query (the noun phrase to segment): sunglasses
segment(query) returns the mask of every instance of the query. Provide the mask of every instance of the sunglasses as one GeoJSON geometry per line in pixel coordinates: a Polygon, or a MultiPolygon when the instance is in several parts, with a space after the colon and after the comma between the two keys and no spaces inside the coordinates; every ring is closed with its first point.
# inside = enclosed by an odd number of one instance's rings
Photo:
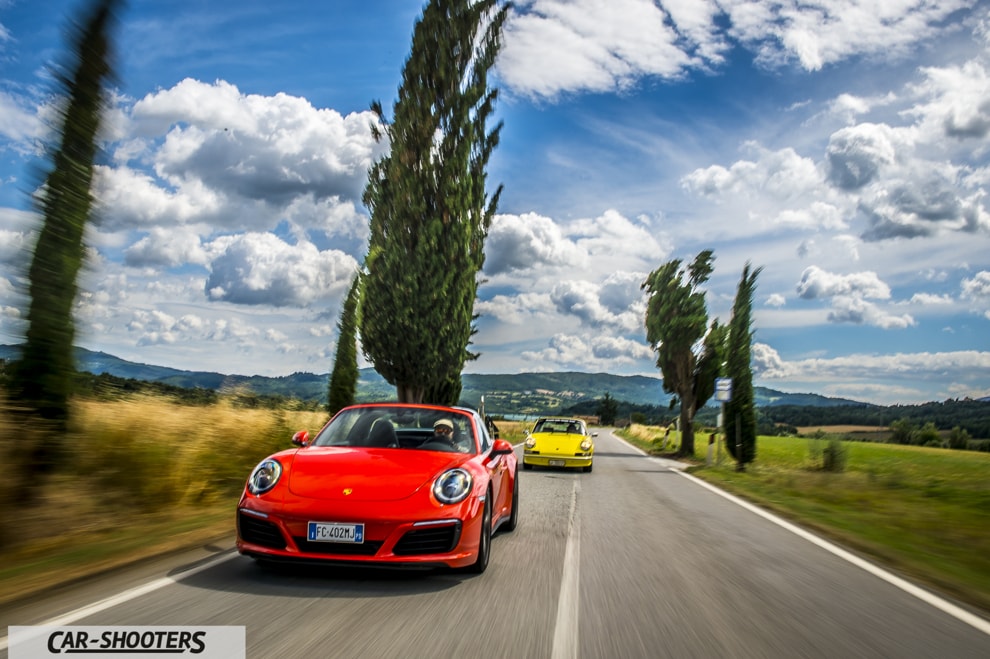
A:
{"type": "Polygon", "coordinates": [[[447,434],[452,433],[452,429],[446,426],[438,426],[434,428],[434,431],[438,433],[447,434]]]}

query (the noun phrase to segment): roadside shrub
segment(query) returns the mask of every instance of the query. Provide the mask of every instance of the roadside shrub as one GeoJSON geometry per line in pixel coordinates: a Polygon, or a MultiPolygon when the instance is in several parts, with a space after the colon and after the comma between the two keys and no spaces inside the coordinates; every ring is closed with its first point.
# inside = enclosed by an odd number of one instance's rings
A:
{"type": "Polygon", "coordinates": [[[838,437],[834,437],[829,440],[822,453],[822,467],[824,471],[836,473],[844,472],[846,467],[847,459],[847,449],[844,443],[838,437]]]}

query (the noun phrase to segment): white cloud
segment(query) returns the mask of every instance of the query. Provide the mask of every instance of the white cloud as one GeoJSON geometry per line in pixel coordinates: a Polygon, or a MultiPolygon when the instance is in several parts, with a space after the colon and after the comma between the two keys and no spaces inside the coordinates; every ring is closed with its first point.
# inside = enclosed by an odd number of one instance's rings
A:
{"type": "Polygon", "coordinates": [[[867,0],[822,0],[802,3],[772,0],[683,0],[659,4],[649,0],[530,0],[518,3],[506,27],[505,46],[499,62],[500,76],[514,92],[527,96],[556,97],[562,93],[586,91],[600,92],[626,89],[649,77],[676,79],[693,70],[711,70],[721,65],[735,40],[749,50],[757,63],[774,69],[794,62],[807,71],[816,71],[835,63],[861,56],[901,57],[922,41],[948,37],[955,26],[945,20],[956,11],[969,5],[965,0],[932,3],[924,0],[878,3],[867,0]]]}
{"type": "Polygon", "coordinates": [[[963,280],[961,286],[964,297],[975,299],[990,298],[990,271],[982,270],[976,274],[973,278],[963,280]]]}
{"type": "Polygon", "coordinates": [[[227,241],[222,251],[210,263],[211,272],[205,286],[211,299],[251,305],[259,304],[278,306],[305,306],[329,296],[336,296],[348,286],[357,268],[357,263],[351,256],[336,250],[319,251],[310,243],[290,245],[271,234],[246,233],[227,241]]]}
{"type": "Polygon", "coordinates": [[[520,215],[497,215],[492,222],[485,245],[486,256],[484,270],[486,274],[493,275],[514,271],[549,268],[553,269],[584,265],[587,260],[587,254],[566,237],[558,224],[551,219],[534,213],[520,215]]]}
{"type": "Polygon", "coordinates": [[[891,294],[889,286],[879,279],[878,275],[874,272],[867,271],[848,275],[842,275],[828,272],[816,266],[809,266],[802,274],[801,279],[796,289],[799,296],[804,299],[810,299],[829,298],[837,296],[850,296],[880,299],[889,299],[891,294]]]}

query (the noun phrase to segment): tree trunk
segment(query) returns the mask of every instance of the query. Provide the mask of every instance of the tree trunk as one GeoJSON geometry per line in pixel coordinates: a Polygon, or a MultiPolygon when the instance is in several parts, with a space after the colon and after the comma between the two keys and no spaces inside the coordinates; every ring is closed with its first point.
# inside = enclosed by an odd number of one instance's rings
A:
{"type": "MultiPolygon", "coordinates": [[[[693,388],[689,388],[685,391],[680,393],[680,405],[681,403],[680,415],[681,445],[677,455],[684,457],[694,457],[694,437],[693,420],[695,413],[696,400],[694,394],[693,388]]],[[[693,385],[693,379],[686,380],[693,385]]]]}
{"type": "Polygon", "coordinates": [[[398,402],[407,403],[419,404],[423,402],[425,394],[425,388],[421,386],[417,387],[412,385],[401,383],[396,383],[396,391],[398,402]]]}

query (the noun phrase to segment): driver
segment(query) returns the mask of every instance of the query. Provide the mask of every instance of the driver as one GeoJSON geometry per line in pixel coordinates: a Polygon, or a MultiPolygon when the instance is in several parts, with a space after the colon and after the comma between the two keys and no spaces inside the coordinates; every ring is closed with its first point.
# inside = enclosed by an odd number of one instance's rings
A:
{"type": "Polygon", "coordinates": [[[449,445],[454,449],[460,451],[460,447],[454,438],[454,423],[449,419],[445,418],[441,418],[434,423],[434,433],[433,440],[442,442],[449,445]]]}

